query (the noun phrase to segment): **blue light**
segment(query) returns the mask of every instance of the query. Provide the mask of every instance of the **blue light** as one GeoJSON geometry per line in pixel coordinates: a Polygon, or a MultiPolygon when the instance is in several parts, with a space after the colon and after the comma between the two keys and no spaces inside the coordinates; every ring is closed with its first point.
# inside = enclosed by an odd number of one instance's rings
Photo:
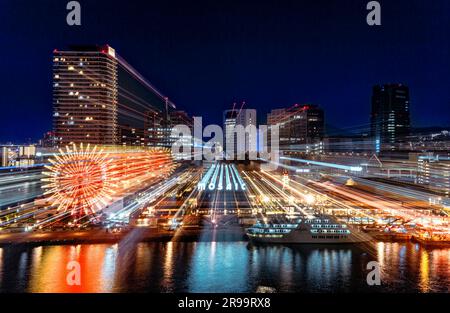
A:
{"type": "Polygon", "coordinates": [[[340,169],[349,171],[358,172],[362,171],[364,169],[360,166],[350,166],[337,164],[322,162],[309,160],[293,158],[285,157],[280,157],[280,159],[289,160],[296,162],[298,162],[327,167],[340,169]]]}

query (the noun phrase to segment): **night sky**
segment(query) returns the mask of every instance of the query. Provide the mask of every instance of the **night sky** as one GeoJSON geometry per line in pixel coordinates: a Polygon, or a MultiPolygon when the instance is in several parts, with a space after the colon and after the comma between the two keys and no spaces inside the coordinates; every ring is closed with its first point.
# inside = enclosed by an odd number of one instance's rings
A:
{"type": "Polygon", "coordinates": [[[66,23],[66,0],[0,0],[0,108],[0,142],[20,142],[39,139],[44,132],[51,129],[52,101],[51,73],[52,49],[66,47],[70,44],[109,44],[181,109],[195,115],[202,115],[206,123],[220,123],[222,110],[230,108],[233,102],[245,100],[248,108],[257,108],[260,121],[265,122],[265,115],[272,108],[287,107],[297,103],[318,103],[324,108],[329,128],[354,129],[368,127],[372,84],[401,81],[410,87],[413,126],[450,126],[450,0],[380,0],[382,8],[382,26],[371,27],[366,24],[366,1],[359,0],[261,1],[202,0],[120,1],[79,0],[82,7],[82,26],[69,27],[66,23]]]}

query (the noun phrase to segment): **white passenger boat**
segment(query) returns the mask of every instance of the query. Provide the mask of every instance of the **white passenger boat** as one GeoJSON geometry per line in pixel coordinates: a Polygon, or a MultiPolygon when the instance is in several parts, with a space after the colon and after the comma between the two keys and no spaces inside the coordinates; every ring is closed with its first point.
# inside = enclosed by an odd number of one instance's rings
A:
{"type": "Polygon", "coordinates": [[[353,227],[337,221],[333,218],[328,216],[321,216],[310,218],[299,218],[292,220],[288,220],[281,222],[258,221],[255,225],[247,229],[246,233],[250,240],[254,242],[267,243],[306,244],[333,244],[366,242],[371,240],[370,236],[353,227]]]}

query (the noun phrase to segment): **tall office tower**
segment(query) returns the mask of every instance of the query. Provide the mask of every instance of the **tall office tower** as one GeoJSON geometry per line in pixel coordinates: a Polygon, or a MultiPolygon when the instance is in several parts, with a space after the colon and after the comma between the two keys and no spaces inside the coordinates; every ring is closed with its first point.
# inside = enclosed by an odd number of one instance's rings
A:
{"type": "Polygon", "coordinates": [[[430,155],[422,155],[418,157],[418,172],[417,176],[418,180],[418,184],[424,185],[434,191],[442,194],[447,197],[450,197],[450,156],[430,155]]]}
{"type": "Polygon", "coordinates": [[[84,143],[113,145],[118,143],[118,111],[117,60],[113,49],[108,47],[103,48],[91,47],[73,47],[66,51],[54,50],[53,67],[53,80],[54,130],[59,145],[63,146],[73,143],[84,143]]]}
{"type": "Polygon", "coordinates": [[[188,115],[185,111],[171,111],[170,114],[170,125],[171,129],[170,132],[174,131],[178,134],[174,136],[170,136],[170,147],[176,142],[181,143],[185,147],[190,146],[189,151],[183,151],[183,153],[173,155],[175,159],[180,159],[189,160],[193,159],[193,135],[194,137],[193,130],[193,126],[194,122],[193,118],[188,115]],[[178,128],[181,125],[188,127],[190,132],[190,136],[184,133],[184,129],[178,128]],[[182,139],[180,136],[181,132],[183,135],[182,139]]]}
{"type": "Polygon", "coordinates": [[[149,123],[156,116],[162,120],[166,119],[167,111],[176,107],[132,67],[116,53],[114,49],[108,46],[73,46],[64,51],[55,50],[53,58],[53,76],[54,131],[59,147],[73,143],[86,143],[108,145],[152,145],[160,138],[152,138],[153,132],[149,130],[149,123]]]}
{"type": "MultiPolygon", "coordinates": [[[[279,133],[279,145],[283,145],[287,144],[290,140],[290,135],[291,129],[290,124],[288,121],[288,116],[287,109],[284,108],[280,109],[275,109],[271,110],[271,112],[267,114],[267,124],[269,128],[274,125],[279,125],[278,135],[279,133]]],[[[267,137],[271,137],[269,132],[267,137]]],[[[270,142],[270,140],[267,141],[270,142]]]]}
{"type": "Polygon", "coordinates": [[[224,110],[224,120],[225,150],[228,155],[227,147],[233,147],[233,155],[229,154],[229,158],[233,156],[239,160],[243,160],[248,152],[257,150],[257,113],[255,109],[248,109],[234,110],[224,110]],[[242,126],[245,133],[242,137],[238,137],[238,133],[236,133],[235,126],[242,126]],[[255,132],[251,134],[249,126],[254,126],[255,132]]]}
{"type": "Polygon", "coordinates": [[[0,166],[3,167],[9,166],[9,148],[7,147],[0,147],[0,166]]]}
{"type": "Polygon", "coordinates": [[[166,146],[165,138],[166,134],[163,125],[164,115],[159,112],[151,111],[147,111],[145,115],[144,130],[144,135],[147,140],[148,145],[153,147],[160,146],[166,146]]]}
{"type": "Polygon", "coordinates": [[[237,124],[236,118],[238,114],[238,110],[231,109],[233,110],[227,110],[223,112],[223,127],[224,135],[225,139],[223,143],[224,144],[225,158],[230,159],[235,159],[236,153],[236,141],[237,137],[235,131],[235,127],[237,124]],[[232,153],[228,150],[232,150],[232,153]]]}
{"type": "Polygon", "coordinates": [[[238,159],[244,159],[246,154],[250,152],[256,152],[258,143],[257,140],[257,113],[255,109],[241,109],[236,118],[236,125],[241,125],[246,130],[244,138],[243,137],[241,141],[237,140],[236,145],[238,153],[239,151],[238,159]],[[249,126],[252,126],[253,129],[251,134],[249,126]]]}
{"type": "Polygon", "coordinates": [[[292,107],[272,110],[267,116],[267,122],[269,126],[274,125],[279,125],[279,141],[280,149],[285,150],[293,150],[301,152],[323,152],[323,147],[322,140],[324,136],[324,111],[316,105],[297,105],[297,104],[292,107]]]}
{"type": "Polygon", "coordinates": [[[383,151],[393,151],[398,150],[400,143],[407,141],[407,137],[410,133],[410,106],[409,88],[401,84],[387,84],[383,85],[377,85],[373,87],[372,102],[371,125],[371,135],[374,141],[376,154],[383,151]]]}

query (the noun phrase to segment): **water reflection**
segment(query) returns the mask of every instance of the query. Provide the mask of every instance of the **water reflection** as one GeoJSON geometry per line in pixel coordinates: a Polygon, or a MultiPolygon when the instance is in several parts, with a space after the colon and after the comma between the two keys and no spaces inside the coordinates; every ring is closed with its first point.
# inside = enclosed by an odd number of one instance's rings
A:
{"type": "Polygon", "coordinates": [[[108,292],[112,291],[112,280],[115,271],[114,268],[115,264],[111,262],[111,252],[114,248],[107,245],[79,245],[75,246],[56,246],[40,247],[32,249],[31,253],[33,257],[33,261],[30,267],[28,291],[33,292],[108,292]],[[80,263],[81,275],[81,286],[69,286],[66,281],[66,277],[69,272],[66,265],[71,261],[76,261],[80,263]],[[37,254],[41,254],[41,257],[36,257],[37,254]]]}
{"type": "Polygon", "coordinates": [[[382,266],[382,282],[389,290],[397,290],[401,292],[415,291],[420,292],[450,292],[450,248],[442,248],[426,249],[418,244],[410,243],[377,243],[378,253],[377,260],[382,266]]]}
{"type": "Polygon", "coordinates": [[[2,281],[3,271],[3,248],[0,248],[0,282],[2,281]]]}
{"type": "Polygon", "coordinates": [[[99,244],[87,245],[24,247],[15,246],[0,248],[0,291],[19,292],[202,292],[253,292],[262,287],[268,287],[279,292],[343,292],[347,291],[378,292],[450,292],[450,249],[426,249],[414,243],[378,243],[364,247],[338,246],[323,247],[253,246],[245,242],[137,243],[131,241],[126,244],[106,245],[99,244]],[[374,259],[382,265],[382,287],[372,287],[366,284],[366,264],[374,259]],[[75,260],[81,264],[81,286],[70,286],[66,284],[67,263],[75,260]]]}
{"type": "Polygon", "coordinates": [[[196,244],[197,245],[189,265],[190,271],[189,271],[187,291],[192,292],[213,292],[217,290],[223,292],[243,292],[248,291],[248,252],[244,243],[228,242],[200,242],[196,244]]]}

